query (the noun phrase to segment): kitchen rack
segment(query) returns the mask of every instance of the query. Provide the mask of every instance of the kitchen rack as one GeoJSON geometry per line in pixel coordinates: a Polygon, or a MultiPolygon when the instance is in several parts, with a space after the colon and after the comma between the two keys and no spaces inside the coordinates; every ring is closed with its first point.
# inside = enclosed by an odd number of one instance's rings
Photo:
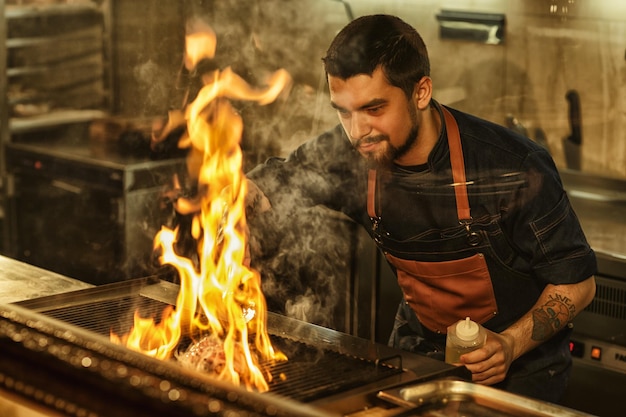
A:
{"type": "Polygon", "coordinates": [[[5,142],[11,140],[11,134],[55,125],[89,120],[107,113],[110,109],[111,66],[110,61],[110,36],[109,29],[110,15],[108,3],[80,2],[27,5],[4,5],[3,27],[4,37],[2,44],[4,95],[6,114],[2,124],[7,124],[9,137],[4,137],[5,142]]]}
{"type": "MultiPolygon", "coordinates": [[[[0,147],[0,186],[3,190],[0,217],[4,219],[6,203],[12,191],[11,180],[6,171],[5,147],[8,143],[19,141],[22,134],[39,131],[44,135],[46,129],[62,125],[86,122],[109,114],[112,109],[112,72],[111,5],[109,0],[90,0],[12,1],[0,0],[0,147]]],[[[3,247],[7,245],[6,233],[1,233],[5,236],[3,247]]]]}

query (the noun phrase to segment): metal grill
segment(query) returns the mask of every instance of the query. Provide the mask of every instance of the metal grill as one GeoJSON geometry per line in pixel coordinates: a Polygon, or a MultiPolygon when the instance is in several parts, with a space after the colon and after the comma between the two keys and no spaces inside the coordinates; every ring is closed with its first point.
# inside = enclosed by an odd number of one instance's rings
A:
{"type": "Polygon", "coordinates": [[[111,331],[119,335],[127,333],[132,328],[134,311],[138,311],[141,317],[152,317],[158,320],[162,311],[168,305],[162,302],[139,296],[130,296],[109,300],[103,300],[96,303],[63,307],[40,312],[48,316],[104,336],[109,336],[111,331]]]}
{"type": "Polygon", "coordinates": [[[105,338],[76,327],[59,328],[59,322],[17,306],[0,305],[0,388],[3,398],[12,398],[21,409],[46,409],[46,415],[78,417],[151,417],[165,415],[172,417],[206,416],[277,417],[315,417],[328,414],[287,399],[250,392],[216,380],[199,373],[191,373],[169,361],[159,361],[124,348],[107,343],[105,338]]]}
{"type": "Polygon", "coordinates": [[[380,361],[376,363],[360,358],[349,356],[328,350],[320,351],[305,344],[286,340],[273,336],[274,345],[286,352],[290,350],[289,361],[270,364],[268,368],[273,377],[270,387],[271,392],[303,402],[308,402],[370,383],[401,372],[401,366],[396,367],[388,363],[393,359],[380,361]]]}
{"type": "MultiPolygon", "coordinates": [[[[353,388],[376,382],[393,375],[403,372],[400,357],[373,361],[313,346],[297,341],[271,334],[274,346],[288,356],[289,360],[282,362],[268,362],[260,365],[273,376],[269,384],[270,392],[302,402],[309,402],[343,392],[353,388]]],[[[85,302],[57,307],[51,306],[38,308],[39,313],[95,333],[108,337],[111,331],[118,335],[127,333],[131,329],[135,310],[142,317],[151,317],[158,321],[163,310],[169,303],[145,297],[138,293],[127,295],[97,299],[93,302],[85,302]]]]}

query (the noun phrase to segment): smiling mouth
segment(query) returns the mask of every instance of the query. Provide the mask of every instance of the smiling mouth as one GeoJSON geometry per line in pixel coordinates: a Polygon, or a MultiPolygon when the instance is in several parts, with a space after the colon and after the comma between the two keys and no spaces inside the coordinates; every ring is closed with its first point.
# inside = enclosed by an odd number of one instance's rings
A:
{"type": "Polygon", "coordinates": [[[373,150],[380,142],[365,142],[367,143],[362,143],[358,145],[358,150],[362,152],[369,152],[373,150]]]}
{"type": "Polygon", "coordinates": [[[368,138],[364,138],[358,141],[355,145],[356,149],[357,149],[361,152],[371,152],[378,145],[383,141],[383,139],[379,137],[370,137],[368,138]]]}

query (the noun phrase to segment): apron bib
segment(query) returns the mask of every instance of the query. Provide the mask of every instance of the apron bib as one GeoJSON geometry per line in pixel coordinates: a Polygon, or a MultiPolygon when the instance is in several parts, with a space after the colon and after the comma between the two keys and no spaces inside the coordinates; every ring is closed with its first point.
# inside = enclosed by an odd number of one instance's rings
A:
{"type": "MultiPolygon", "coordinates": [[[[484,254],[479,252],[459,259],[444,261],[430,262],[407,259],[385,252],[386,260],[395,267],[399,285],[404,294],[405,300],[417,316],[422,325],[432,332],[446,334],[448,326],[465,317],[482,324],[493,318],[498,312],[492,281],[484,254]]],[[[481,240],[480,234],[471,230],[472,220],[467,192],[465,169],[459,131],[456,121],[450,112],[442,107],[448,140],[458,220],[466,232],[465,241],[468,248],[478,245],[481,240]]],[[[383,240],[378,236],[381,216],[376,207],[377,175],[376,170],[370,170],[368,177],[368,191],[367,210],[371,220],[375,240],[380,246],[383,240]]]]}

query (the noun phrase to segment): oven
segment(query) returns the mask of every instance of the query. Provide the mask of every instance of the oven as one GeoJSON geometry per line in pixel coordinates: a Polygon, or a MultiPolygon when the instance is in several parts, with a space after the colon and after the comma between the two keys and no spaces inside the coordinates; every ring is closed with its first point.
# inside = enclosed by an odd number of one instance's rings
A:
{"type": "Polygon", "coordinates": [[[626,385],[626,221],[623,216],[626,211],[626,183],[622,180],[599,177],[574,171],[563,171],[562,177],[571,201],[591,245],[596,252],[598,263],[598,274],[596,278],[596,295],[589,306],[578,315],[573,322],[571,349],[574,364],[570,383],[563,402],[567,406],[605,417],[623,416],[623,398],[626,385]]]}
{"type": "MultiPolygon", "coordinates": [[[[596,295],[592,303],[574,319],[574,330],[570,346],[574,363],[570,382],[563,401],[563,405],[605,417],[617,417],[623,415],[623,398],[626,385],[626,261],[612,259],[613,265],[620,274],[612,276],[600,275],[596,277],[596,295]]],[[[600,272],[611,268],[611,260],[601,253],[598,255],[600,272]]]]}
{"type": "Polygon", "coordinates": [[[171,221],[171,207],[166,204],[165,191],[177,172],[184,168],[184,160],[177,158],[158,160],[151,159],[147,141],[143,153],[129,151],[120,141],[100,142],[90,138],[89,124],[72,124],[24,134],[6,146],[7,166],[10,186],[6,227],[9,239],[6,251],[9,256],[49,270],[93,284],[103,284],[118,280],[145,276],[155,272],[155,263],[151,258],[153,237],[161,226],[171,221]]]}

